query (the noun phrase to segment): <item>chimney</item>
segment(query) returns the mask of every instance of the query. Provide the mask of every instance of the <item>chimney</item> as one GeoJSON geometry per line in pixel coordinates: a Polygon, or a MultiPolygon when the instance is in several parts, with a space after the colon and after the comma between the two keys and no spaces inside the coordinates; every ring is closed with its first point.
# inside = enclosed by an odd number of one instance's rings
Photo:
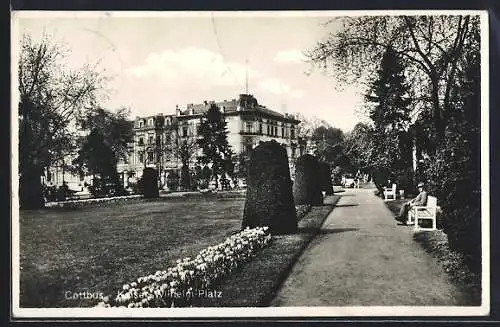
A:
{"type": "Polygon", "coordinates": [[[176,105],[176,115],[179,116],[181,115],[181,111],[178,105],[176,105]]]}
{"type": "Polygon", "coordinates": [[[189,114],[192,115],[194,115],[194,107],[191,107],[189,110],[189,114]]]}
{"type": "Polygon", "coordinates": [[[205,105],[209,104],[208,103],[205,99],[204,104],[205,105]]]}
{"type": "Polygon", "coordinates": [[[225,113],[225,106],[222,105],[221,108],[221,113],[225,113]]]}

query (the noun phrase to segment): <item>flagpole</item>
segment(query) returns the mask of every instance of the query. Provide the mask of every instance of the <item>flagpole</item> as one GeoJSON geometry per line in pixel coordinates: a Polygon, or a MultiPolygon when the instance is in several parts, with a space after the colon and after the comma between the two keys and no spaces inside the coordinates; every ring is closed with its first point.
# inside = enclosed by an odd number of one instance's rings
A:
{"type": "Polygon", "coordinates": [[[245,94],[248,94],[248,57],[246,60],[246,69],[245,84],[245,94]]]}

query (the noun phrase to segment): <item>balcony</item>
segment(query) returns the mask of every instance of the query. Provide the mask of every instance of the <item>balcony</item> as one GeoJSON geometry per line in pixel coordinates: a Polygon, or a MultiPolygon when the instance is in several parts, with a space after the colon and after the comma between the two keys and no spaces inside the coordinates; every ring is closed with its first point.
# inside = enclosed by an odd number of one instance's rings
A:
{"type": "Polygon", "coordinates": [[[240,134],[243,135],[263,135],[263,133],[262,132],[254,131],[250,131],[240,130],[240,134]]]}

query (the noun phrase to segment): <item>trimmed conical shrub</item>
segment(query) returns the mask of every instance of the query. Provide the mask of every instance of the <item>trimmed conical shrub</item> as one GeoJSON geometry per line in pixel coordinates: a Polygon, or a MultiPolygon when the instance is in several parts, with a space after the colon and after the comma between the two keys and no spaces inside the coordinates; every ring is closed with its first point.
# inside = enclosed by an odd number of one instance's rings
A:
{"type": "Polygon", "coordinates": [[[327,162],[320,162],[321,177],[322,185],[322,191],[326,191],[326,195],[330,195],[334,194],[333,186],[332,182],[330,166],[327,162]]]}
{"type": "Polygon", "coordinates": [[[158,181],[158,175],[157,171],[153,168],[146,168],[143,170],[142,181],[142,186],[143,194],[144,198],[158,198],[159,196],[158,181]]]}
{"type": "Polygon", "coordinates": [[[307,204],[315,206],[323,204],[322,190],[323,186],[320,165],[316,157],[306,154],[296,159],[295,170],[295,180],[293,186],[293,192],[295,203],[298,205],[307,204]]]}
{"type": "Polygon", "coordinates": [[[253,228],[259,226],[269,226],[271,234],[288,234],[297,232],[297,220],[292,190],[292,183],[289,168],[288,159],[285,148],[274,141],[264,142],[251,151],[248,173],[247,184],[246,199],[243,216],[242,228],[248,227],[253,228]]]}

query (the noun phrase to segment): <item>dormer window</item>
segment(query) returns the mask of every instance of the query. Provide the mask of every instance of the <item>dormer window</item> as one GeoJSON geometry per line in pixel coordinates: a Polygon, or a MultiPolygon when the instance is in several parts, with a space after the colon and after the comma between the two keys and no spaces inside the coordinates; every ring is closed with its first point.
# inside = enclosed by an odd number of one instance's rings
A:
{"type": "Polygon", "coordinates": [[[155,119],[151,118],[148,120],[148,125],[151,126],[153,126],[154,122],[154,120],[155,119]]]}
{"type": "Polygon", "coordinates": [[[139,128],[142,128],[144,124],[145,123],[141,120],[137,123],[139,124],[139,128]]]}

